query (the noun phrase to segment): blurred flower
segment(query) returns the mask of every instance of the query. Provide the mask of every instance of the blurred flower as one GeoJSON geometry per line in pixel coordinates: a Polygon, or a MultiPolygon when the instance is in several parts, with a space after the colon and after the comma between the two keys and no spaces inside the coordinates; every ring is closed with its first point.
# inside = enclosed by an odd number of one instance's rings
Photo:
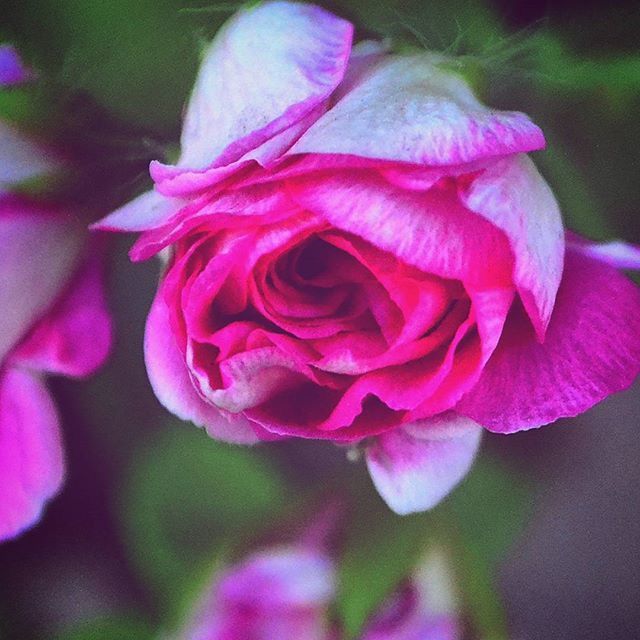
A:
{"type": "Polygon", "coordinates": [[[111,341],[111,322],[105,301],[100,251],[88,245],[89,236],[82,222],[66,209],[41,202],[27,196],[10,193],[12,188],[43,177],[56,166],[53,158],[6,123],[0,122],[0,296],[4,304],[0,325],[0,541],[12,537],[37,522],[44,505],[60,488],[64,474],[64,463],[59,430],[59,415],[43,380],[46,373],[82,378],[94,372],[107,356],[111,341]]]}
{"type": "Polygon", "coordinates": [[[0,86],[9,86],[21,84],[28,81],[32,78],[32,73],[23,63],[20,57],[14,48],[10,45],[4,44],[0,44],[0,86]]]}
{"type": "Polygon", "coordinates": [[[565,243],[565,233],[554,195],[525,153],[544,147],[543,133],[522,113],[493,111],[480,103],[446,57],[428,52],[395,56],[373,41],[351,47],[352,25],[317,7],[285,2],[266,2],[240,11],[223,27],[206,54],[185,116],[181,155],[176,167],[151,163],[155,188],[102,221],[100,228],[144,232],[131,253],[139,261],[171,246],[170,258],[148,320],[145,349],[149,377],[158,398],[172,413],[205,427],[212,437],[238,443],[294,436],[363,444],[374,484],[392,509],[401,514],[427,509],[438,503],[466,474],[478,448],[482,429],[507,434],[578,414],[632,382],[640,367],[640,296],[634,285],[596,257],[565,243]]]}

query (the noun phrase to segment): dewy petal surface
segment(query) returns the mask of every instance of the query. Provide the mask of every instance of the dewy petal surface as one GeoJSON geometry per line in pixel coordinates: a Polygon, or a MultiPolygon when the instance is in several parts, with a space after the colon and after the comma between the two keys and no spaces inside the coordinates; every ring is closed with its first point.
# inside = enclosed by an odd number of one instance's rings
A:
{"type": "Polygon", "coordinates": [[[186,113],[182,138],[182,154],[177,166],[192,169],[206,169],[215,162],[218,166],[231,163],[299,120],[328,98],[343,78],[351,48],[353,25],[315,6],[299,3],[276,1],[242,9],[221,29],[206,54],[186,113]]]}
{"type": "Polygon", "coordinates": [[[446,59],[427,53],[417,55],[387,56],[368,70],[339,101],[302,136],[289,153],[347,154],[368,158],[376,158],[425,165],[452,165],[514,153],[536,150],[545,146],[542,131],[522,113],[494,111],[481,104],[463,79],[455,73],[439,66],[446,59]]]}
{"type": "Polygon", "coordinates": [[[59,431],[59,421],[55,406],[44,384],[36,376],[16,368],[7,368],[0,377],[0,541],[13,537],[37,522],[45,504],[60,488],[64,474],[64,463],[59,431]]]}
{"type": "Polygon", "coordinates": [[[77,377],[83,377],[91,374],[104,362],[110,351],[112,339],[112,321],[107,307],[101,250],[94,246],[89,256],[80,267],[77,273],[53,308],[39,321],[11,357],[11,362],[20,366],[48,373],[77,377]]]}
{"type": "Polygon", "coordinates": [[[393,511],[401,515],[428,510],[435,506],[459,483],[469,470],[480,444],[482,428],[467,418],[449,412],[399,428],[377,436],[366,450],[366,462],[373,481],[381,496],[393,511]]]}
{"type": "Polygon", "coordinates": [[[84,240],[82,227],[71,217],[62,212],[45,209],[26,200],[6,196],[0,198],[0,298],[3,304],[3,311],[0,320],[0,362],[30,328],[54,302],[69,280],[78,263],[84,240]]]}
{"type": "Polygon", "coordinates": [[[640,292],[633,283],[608,265],[568,250],[563,278],[550,324],[543,345],[537,342],[532,332],[527,330],[527,321],[523,314],[512,313],[507,322],[501,342],[488,363],[478,384],[456,407],[456,411],[468,416],[491,431],[509,433],[545,425],[560,418],[578,415],[613,393],[628,388],[640,371],[640,292]]]}
{"type": "Polygon", "coordinates": [[[460,198],[464,205],[502,230],[508,237],[515,257],[514,282],[518,288],[526,310],[531,318],[539,338],[543,338],[553,310],[555,298],[562,275],[564,252],[564,232],[559,208],[551,190],[527,155],[516,155],[497,161],[489,166],[465,188],[460,188],[460,198]]]}
{"type": "Polygon", "coordinates": [[[191,379],[185,363],[184,357],[177,346],[169,324],[168,310],[161,290],[157,295],[148,316],[145,337],[145,361],[150,382],[159,401],[172,413],[184,420],[189,420],[202,427],[213,437],[225,441],[244,444],[252,443],[258,440],[248,420],[241,415],[222,415],[218,409],[205,401],[198,394],[191,379]]]}

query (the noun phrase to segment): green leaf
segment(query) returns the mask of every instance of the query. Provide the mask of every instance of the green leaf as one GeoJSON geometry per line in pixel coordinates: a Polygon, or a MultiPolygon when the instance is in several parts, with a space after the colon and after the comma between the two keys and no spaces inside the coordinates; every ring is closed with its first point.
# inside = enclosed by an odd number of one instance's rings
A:
{"type": "Polygon", "coordinates": [[[55,640],[152,640],[155,635],[149,626],[141,621],[127,618],[102,618],[97,620],[87,621],[81,623],[72,628],[61,633],[56,636],[55,640]]]}
{"type": "Polygon", "coordinates": [[[270,523],[286,501],[285,487],[279,475],[258,450],[215,442],[202,431],[184,424],[172,424],[159,433],[154,442],[143,444],[138,455],[134,456],[129,480],[124,492],[123,516],[126,539],[134,560],[143,575],[157,591],[170,615],[178,613],[194,590],[211,572],[212,566],[229,547],[255,534],[256,530],[270,523]]]}

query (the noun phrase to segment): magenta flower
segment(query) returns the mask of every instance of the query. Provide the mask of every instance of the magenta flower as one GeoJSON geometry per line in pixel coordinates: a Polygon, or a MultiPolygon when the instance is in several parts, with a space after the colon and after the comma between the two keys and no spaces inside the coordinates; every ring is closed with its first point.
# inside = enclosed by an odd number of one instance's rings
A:
{"type": "Polygon", "coordinates": [[[328,636],[327,609],[334,596],[335,586],[334,568],[331,559],[319,550],[303,545],[291,545],[271,548],[255,553],[223,573],[207,591],[186,629],[177,636],[180,640],[269,640],[282,639],[326,640],[328,636]]]}
{"type": "Polygon", "coordinates": [[[131,255],[141,261],[170,246],[168,263],[148,320],[145,347],[147,370],[157,397],[170,411],[203,427],[214,437],[239,444],[291,436],[362,445],[373,481],[386,502],[399,514],[433,507],[462,479],[473,461],[483,429],[503,434],[536,427],[582,412],[632,382],[640,369],[640,293],[606,261],[601,251],[573,241],[565,248],[565,234],[555,197],[526,153],[544,147],[543,133],[523,113],[494,111],[480,103],[446,58],[429,52],[395,56],[373,41],[351,47],[352,25],[315,6],[283,2],[267,2],[242,10],[223,27],[205,56],[185,117],[181,156],[176,166],[150,165],[155,188],[102,221],[101,228],[143,232],[131,255]]]}
{"type": "Polygon", "coordinates": [[[83,224],[68,211],[21,196],[11,195],[7,190],[12,184],[40,176],[54,164],[38,147],[7,125],[0,121],[0,297],[3,301],[3,311],[0,323],[0,541],[13,537],[37,522],[46,502],[59,491],[64,475],[64,459],[59,428],[59,415],[43,380],[48,373],[80,378],[91,374],[106,358],[111,344],[111,320],[106,307],[99,256],[88,247],[88,235],[83,224]]]}

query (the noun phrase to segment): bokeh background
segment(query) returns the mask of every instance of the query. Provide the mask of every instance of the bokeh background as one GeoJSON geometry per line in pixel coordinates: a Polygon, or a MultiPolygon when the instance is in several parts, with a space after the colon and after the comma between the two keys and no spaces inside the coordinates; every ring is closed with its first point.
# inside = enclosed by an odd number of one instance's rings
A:
{"type": "MultiPolygon", "coordinates": [[[[244,449],[215,444],[193,426],[177,422],[160,407],[148,386],[142,358],[143,323],[154,292],[159,264],[129,264],[126,254],[133,238],[113,238],[109,276],[116,323],[116,349],[107,368],[88,383],[51,381],[63,415],[69,474],[64,492],[51,503],[40,526],[0,548],[0,638],[7,640],[144,640],[176,625],[212,567],[267,536],[290,535],[326,494],[342,490],[352,508],[343,533],[340,561],[341,589],[335,613],[354,631],[413,563],[424,546],[435,539],[451,550],[470,638],[528,640],[628,640],[640,634],[640,387],[615,396],[584,416],[531,432],[508,436],[486,435],[480,460],[464,484],[434,512],[402,519],[390,514],[370,487],[362,461],[349,464],[343,450],[324,443],[295,442],[244,449]]],[[[493,106],[526,111],[545,131],[549,147],[534,158],[555,190],[568,226],[595,239],[620,237],[640,243],[640,5],[636,2],[435,1],[338,0],[320,3],[356,22],[359,37],[390,37],[409,46],[423,46],[461,56],[462,69],[483,99],[493,106]]],[[[40,76],[36,86],[0,93],[0,117],[15,120],[56,145],[76,163],[77,170],[56,196],[72,203],[91,221],[148,187],[146,168],[151,159],[172,158],[179,138],[181,110],[195,76],[200,51],[234,6],[197,0],[1,0],[0,40],[15,43],[40,76]]]]}

